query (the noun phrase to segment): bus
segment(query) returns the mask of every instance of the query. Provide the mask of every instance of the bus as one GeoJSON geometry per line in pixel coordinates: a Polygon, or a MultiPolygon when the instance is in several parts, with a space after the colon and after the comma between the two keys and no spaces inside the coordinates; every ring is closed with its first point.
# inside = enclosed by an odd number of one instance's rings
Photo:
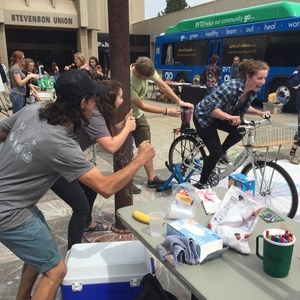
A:
{"type": "Polygon", "coordinates": [[[300,62],[300,3],[282,1],[233,11],[184,20],[173,26],[169,27],[164,34],[155,37],[154,62],[157,70],[165,81],[187,82],[200,85],[200,76],[209,61],[212,54],[217,54],[220,58],[218,64],[223,72],[221,82],[229,80],[231,67],[234,56],[239,56],[241,60],[245,58],[251,58],[267,62],[271,68],[265,84],[258,93],[257,100],[266,101],[269,94],[284,89],[287,101],[282,110],[292,113],[296,108],[296,91],[286,82],[300,62]]]}

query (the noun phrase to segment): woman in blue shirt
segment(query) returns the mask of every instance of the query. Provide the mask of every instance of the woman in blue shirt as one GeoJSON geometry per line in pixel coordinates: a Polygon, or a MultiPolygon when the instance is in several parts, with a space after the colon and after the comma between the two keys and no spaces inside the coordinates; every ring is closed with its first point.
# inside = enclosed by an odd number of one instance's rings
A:
{"type": "Polygon", "coordinates": [[[257,92],[265,82],[268,74],[269,67],[265,62],[249,59],[245,59],[240,63],[238,71],[240,78],[235,79],[225,82],[213,93],[206,96],[203,100],[199,102],[195,108],[194,117],[194,123],[198,133],[208,149],[210,154],[205,162],[200,179],[195,185],[199,189],[205,188],[210,175],[219,160],[221,164],[233,165],[226,153],[229,148],[241,140],[242,136],[238,127],[245,113],[260,115],[263,119],[265,115],[271,113],[268,111],[263,112],[256,109],[251,106],[252,101],[256,98],[257,92]],[[228,135],[222,145],[218,134],[218,130],[226,131],[228,135]]]}

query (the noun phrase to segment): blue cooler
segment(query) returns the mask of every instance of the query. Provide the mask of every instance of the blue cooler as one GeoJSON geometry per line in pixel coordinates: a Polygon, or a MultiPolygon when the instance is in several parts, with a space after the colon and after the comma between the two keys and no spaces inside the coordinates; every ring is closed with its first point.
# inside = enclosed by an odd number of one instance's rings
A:
{"type": "Polygon", "coordinates": [[[84,300],[88,299],[115,300],[130,300],[137,296],[142,291],[141,281],[144,275],[148,273],[154,273],[154,263],[147,248],[140,241],[124,241],[122,242],[88,243],[76,244],[69,250],[66,256],[67,273],[61,285],[62,300],[84,300]]]}

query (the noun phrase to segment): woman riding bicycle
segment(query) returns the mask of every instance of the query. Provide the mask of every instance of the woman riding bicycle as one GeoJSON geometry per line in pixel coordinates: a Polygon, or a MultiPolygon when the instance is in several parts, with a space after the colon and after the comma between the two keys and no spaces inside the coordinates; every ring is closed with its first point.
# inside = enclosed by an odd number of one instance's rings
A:
{"type": "Polygon", "coordinates": [[[204,164],[199,182],[195,183],[195,187],[199,189],[205,189],[210,175],[219,160],[221,164],[233,165],[226,153],[227,150],[242,139],[241,131],[238,127],[245,113],[257,115],[263,117],[271,112],[267,111],[259,111],[251,106],[252,101],[256,98],[257,92],[265,82],[268,74],[269,66],[264,62],[251,59],[244,59],[240,64],[238,70],[239,78],[233,79],[223,83],[215,92],[207,96],[195,106],[194,116],[193,118],[198,134],[206,146],[210,154],[207,158],[204,164]],[[217,130],[226,131],[228,135],[223,143],[221,143],[217,130]]]}

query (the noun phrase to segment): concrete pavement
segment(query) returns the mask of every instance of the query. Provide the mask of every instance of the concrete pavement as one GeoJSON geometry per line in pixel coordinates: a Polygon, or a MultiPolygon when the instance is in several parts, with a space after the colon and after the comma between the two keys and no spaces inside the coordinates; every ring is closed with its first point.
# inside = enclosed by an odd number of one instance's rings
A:
{"type": "MultiPolygon", "coordinates": [[[[170,172],[165,166],[165,162],[168,158],[168,154],[169,148],[173,140],[173,129],[181,125],[180,119],[162,115],[146,113],[147,118],[151,127],[152,139],[152,143],[155,147],[156,151],[156,156],[154,160],[154,167],[156,174],[165,179],[170,176],[170,172]]],[[[71,213],[71,209],[50,190],[40,201],[38,205],[44,213],[48,223],[52,229],[61,252],[65,255],[67,248],[67,227],[71,213]]],[[[2,300],[15,299],[15,298],[20,281],[22,262],[17,258],[6,248],[0,243],[0,299],[2,300]]],[[[143,191],[138,195],[134,195],[133,203],[152,201],[156,199],[167,197],[171,194],[171,190],[156,192],[155,189],[150,189],[146,187],[147,178],[144,169],[140,169],[134,178],[134,183],[143,191]]],[[[190,299],[190,294],[169,272],[156,261],[157,273],[158,278],[165,288],[171,291],[180,299],[190,299]]],[[[108,199],[98,196],[94,206],[93,215],[95,219],[101,220],[103,216],[103,211],[114,211],[114,196],[108,199]]],[[[106,153],[97,146],[96,151],[97,166],[105,175],[113,171],[113,159],[112,155],[106,153]]],[[[275,125],[280,125],[286,123],[293,124],[297,123],[297,113],[283,113],[281,114],[272,115],[275,125]]],[[[174,104],[164,103],[154,100],[146,100],[147,103],[153,105],[161,107],[173,107],[174,104]]],[[[291,145],[283,145],[280,157],[285,160],[291,145]]],[[[92,159],[92,147],[85,152],[88,159],[92,159]]],[[[0,113],[0,121],[7,117],[0,113]]],[[[292,166],[297,173],[300,166],[292,166]]],[[[106,221],[110,223],[114,222],[112,213],[112,218],[106,221]]],[[[60,291],[58,292],[57,299],[61,299],[60,291]]],[[[238,151],[242,149],[237,147],[238,151]]],[[[152,94],[148,93],[149,97],[152,94]]],[[[246,119],[252,119],[251,117],[246,119]]]]}

